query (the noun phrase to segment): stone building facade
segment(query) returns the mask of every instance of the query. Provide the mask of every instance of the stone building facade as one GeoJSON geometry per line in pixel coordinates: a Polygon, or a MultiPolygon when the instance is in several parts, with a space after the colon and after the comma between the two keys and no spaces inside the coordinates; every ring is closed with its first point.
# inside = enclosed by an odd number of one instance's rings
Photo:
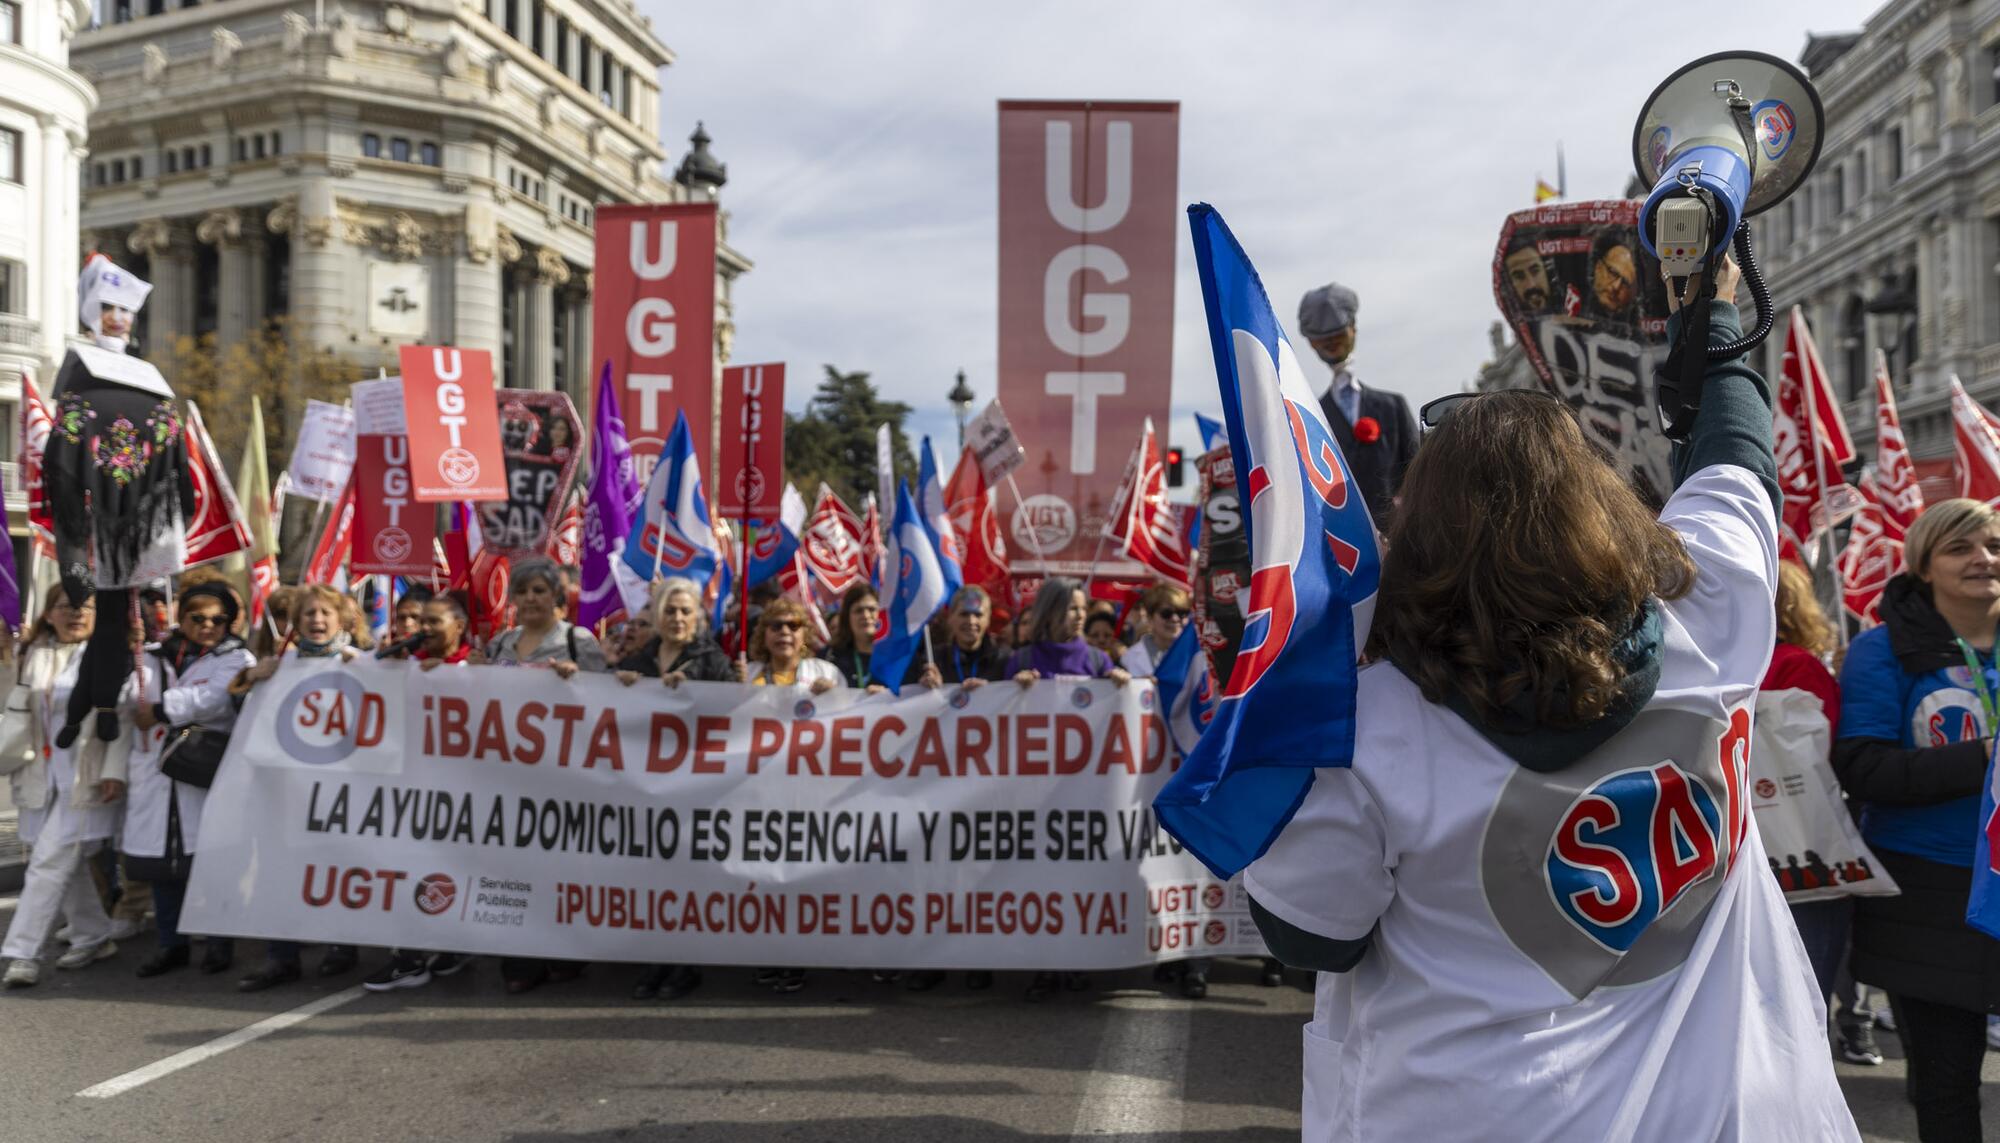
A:
{"type": "MultiPolygon", "coordinates": [[[[418,342],[490,349],[501,384],[588,395],[593,218],[598,204],[679,201],[718,194],[724,174],[700,134],[673,178],[659,136],[659,71],[675,58],[628,0],[341,0],[308,9],[292,0],[98,0],[97,27],[77,38],[76,62],[101,92],[83,198],[84,243],[119,256],[157,285],[141,338],[150,353],[185,335],[234,342],[283,314],[298,337],[366,366],[394,369],[397,346],[418,342]]],[[[719,364],[733,336],[731,285],[751,265],[722,234],[716,322],[719,364]]]]}
{"type": "Polygon", "coordinates": [[[83,0],[0,0],[0,427],[0,475],[11,531],[25,535],[25,499],[14,460],[22,376],[32,376],[45,391],[65,352],[66,334],[76,329],[76,302],[79,166],[84,154],[89,115],[98,98],[92,86],[68,66],[73,36],[88,24],[89,10],[83,0]]]}
{"type": "Polygon", "coordinates": [[[1794,303],[1803,307],[1863,460],[1873,462],[1874,415],[1871,383],[1875,350],[1887,353],[1905,435],[1926,476],[1941,477],[1953,454],[1948,382],[1955,374],[1983,405],[2000,405],[2000,0],[1893,0],[1871,16],[1860,33],[1811,36],[1801,58],[1825,102],[1825,143],[1814,174],[1797,194],[1752,224],[1782,320],[1765,349],[1763,365],[1775,375],[1784,349],[1783,315],[1794,303]]]}

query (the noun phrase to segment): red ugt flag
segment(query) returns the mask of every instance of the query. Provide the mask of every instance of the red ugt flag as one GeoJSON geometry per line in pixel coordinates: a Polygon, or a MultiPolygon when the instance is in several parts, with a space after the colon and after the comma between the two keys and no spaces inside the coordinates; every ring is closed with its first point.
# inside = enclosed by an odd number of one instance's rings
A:
{"type": "Polygon", "coordinates": [[[1778,482],[1785,498],[1780,530],[1782,555],[1794,559],[1807,550],[1820,532],[1858,506],[1858,495],[1845,483],[1839,467],[1855,458],[1854,448],[1801,309],[1792,308],[1774,419],[1778,482]]]}
{"type": "Polygon", "coordinates": [[[1951,383],[1951,406],[1953,416],[1956,460],[1959,473],[1959,495],[1992,504],[2000,501],[2000,421],[1970,398],[1955,376],[1951,383]]]}
{"type": "Polygon", "coordinates": [[[801,538],[801,555],[814,580],[831,602],[869,574],[863,560],[862,527],[860,519],[830,488],[821,484],[815,507],[801,538]]]}
{"type": "Polygon", "coordinates": [[[1140,440],[1130,460],[1106,521],[1106,537],[1115,541],[1117,553],[1132,558],[1163,579],[1185,586],[1190,583],[1190,558],[1180,514],[1166,499],[1165,476],[1152,420],[1147,417],[1140,440]]]}
{"type": "Polygon", "coordinates": [[[1874,495],[1870,495],[1867,484],[1862,489],[1864,498],[1873,502],[1880,511],[1882,528],[1886,536],[1900,545],[1908,528],[1923,511],[1924,499],[1905,441],[1893,395],[1885,354],[1878,349],[1876,355],[1875,383],[1877,403],[1877,459],[1873,479],[1874,495]]]}
{"type": "Polygon", "coordinates": [[[1885,527],[1886,512],[1875,474],[1871,471],[1862,477],[1860,488],[1863,505],[1854,517],[1852,531],[1838,563],[1844,608],[1852,615],[1870,627],[1877,622],[1880,597],[1888,579],[1902,569],[1904,546],[1899,534],[1892,539],[1885,527]]]}
{"type": "Polygon", "coordinates": [[[943,495],[953,530],[960,539],[963,583],[983,587],[992,601],[992,621],[996,626],[1004,622],[1013,610],[1009,584],[1010,564],[1002,532],[993,490],[988,487],[974,450],[968,446],[962,453],[943,495]]]}

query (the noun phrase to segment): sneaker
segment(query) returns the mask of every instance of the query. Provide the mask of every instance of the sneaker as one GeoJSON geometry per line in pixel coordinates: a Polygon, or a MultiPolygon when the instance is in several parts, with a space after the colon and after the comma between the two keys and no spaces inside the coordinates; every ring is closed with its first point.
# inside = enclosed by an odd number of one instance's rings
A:
{"type": "Polygon", "coordinates": [[[9,988],[29,987],[35,985],[40,979],[40,963],[32,959],[22,958],[13,960],[5,972],[4,977],[0,977],[0,983],[9,988]]]}
{"type": "Polygon", "coordinates": [[[790,994],[802,991],[806,984],[806,969],[786,969],[781,971],[777,980],[772,986],[773,992],[780,994],[790,994]]]}
{"type": "Polygon", "coordinates": [[[1881,1066],[1884,1061],[1876,1043],[1872,1028],[1865,1023],[1851,1029],[1842,1029],[1838,1037],[1839,1057],[1847,1063],[1863,1066],[1881,1066]]]}
{"type": "Polygon", "coordinates": [[[114,941],[108,939],[95,945],[74,946],[56,960],[56,967],[60,969],[71,970],[84,968],[98,961],[114,956],[119,949],[114,941]]]}
{"type": "Polygon", "coordinates": [[[776,984],[784,973],[782,969],[766,967],[758,969],[753,976],[753,981],[755,985],[768,988],[776,984]]]}
{"type": "Polygon", "coordinates": [[[1181,995],[1185,998],[1193,1000],[1203,999],[1207,996],[1208,986],[1207,976],[1205,972],[1195,971],[1189,971],[1184,976],[1181,982],[1181,995]]]}
{"type": "Polygon", "coordinates": [[[316,969],[320,977],[329,977],[344,974],[353,970],[358,964],[358,951],[352,946],[331,946],[316,969]]]}
{"type": "Polygon", "coordinates": [[[1265,987],[1278,987],[1284,983],[1284,975],[1282,963],[1272,958],[1264,958],[1262,962],[1261,984],[1265,987]]]}
{"type": "Polygon", "coordinates": [[[73,935],[73,929],[69,924],[65,923],[54,932],[52,939],[57,942],[67,944],[71,942],[73,935]]]}
{"type": "Polygon", "coordinates": [[[1893,1033],[1897,1032],[1897,1027],[1892,1008],[1888,1004],[1884,1004],[1875,1010],[1873,1020],[1875,1026],[1885,1031],[1893,1033]]]}
{"type": "Polygon", "coordinates": [[[448,977],[457,973],[467,967],[474,960],[470,955],[454,953],[437,953],[430,958],[428,968],[431,975],[441,977],[448,977]]]}
{"type": "Polygon", "coordinates": [[[192,960],[189,946],[184,944],[171,947],[158,949],[137,967],[135,975],[141,978],[151,978],[179,968],[186,968],[192,960]]]}
{"type": "Polygon", "coordinates": [[[432,974],[430,969],[421,961],[411,964],[407,964],[398,959],[392,959],[389,963],[363,981],[363,987],[369,991],[382,992],[397,989],[410,989],[422,987],[430,982],[432,974]]]}
{"type": "Polygon", "coordinates": [[[138,936],[144,931],[146,926],[142,920],[121,917],[112,919],[109,938],[115,941],[129,940],[138,936]]]}

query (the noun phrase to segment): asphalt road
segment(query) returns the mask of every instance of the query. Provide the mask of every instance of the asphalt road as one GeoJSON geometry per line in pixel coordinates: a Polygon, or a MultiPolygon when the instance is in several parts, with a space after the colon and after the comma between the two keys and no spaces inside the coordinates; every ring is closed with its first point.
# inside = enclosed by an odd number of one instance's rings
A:
{"type": "MultiPolygon", "coordinates": [[[[581,980],[506,997],[492,959],[421,989],[378,995],[359,991],[357,974],[244,996],[233,989],[238,971],[207,977],[191,969],[144,982],[131,975],[151,935],[79,972],[47,970],[39,987],[0,995],[0,1143],[216,1143],[443,1140],[506,1143],[609,1143],[616,1140],[853,1141],[1059,1140],[1104,1136],[1126,1140],[1277,1141],[1297,1138],[1298,1030],[1311,1005],[1302,989],[1261,987],[1254,962],[1223,961],[1208,1000],[1195,1004],[1161,993],[1145,970],[1097,975],[1095,989],[1031,1005],[1022,998],[1026,974],[1002,972],[991,992],[967,992],[959,975],[935,992],[915,994],[857,972],[816,972],[803,994],[780,998],[752,985],[748,969],[710,969],[704,988],[678,1002],[631,1003],[629,966],[595,966],[581,980]],[[243,1031],[289,1012],[289,1025],[247,1040],[243,1031]]],[[[1879,1069],[1840,1067],[1843,1082],[1869,1141],[1915,1141],[1898,1059],[1879,1069]]],[[[2000,1096],[1988,1095],[1988,1138],[2000,1141],[2000,1096]]],[[[262,954],[256,942],[239,943],[239,966],[262,954]]],[[[1989,1056],[1987,1080],[2000,1082],[2000,1055],[1989,1056]]],[[[0,926],[12,915],[12,898],[0,896],[0,926]]]]}

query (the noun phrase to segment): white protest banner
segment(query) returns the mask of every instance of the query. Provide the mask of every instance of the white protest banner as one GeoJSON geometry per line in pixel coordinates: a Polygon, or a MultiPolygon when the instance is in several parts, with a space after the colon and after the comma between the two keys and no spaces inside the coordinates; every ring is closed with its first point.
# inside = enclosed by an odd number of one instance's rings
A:
{"type": "Polygon", "coordinates": [[[355,418],[351,408],[311,399],[307,404],[301,422],[297,441],[288,466],[292,487],[299,495],[322,502],[331,502],[340,496],[347,483],[355,461],[355,418]]]}
{"type": "Polygon", "coordinates": [[[1101,969],[1196,956],[1263,953],[1241,889],[1216,881],[1156,826],[1148,805],[1173,765],[1150,683],[1053,682],[891,695],[702,683],[626,688],[602,674],[563,680],[537,668],[465,667],[429,671],[369,661],[289,660],[251,695],[211,792],[182,922],[185,931],[584,960],[886,968],[1101,969]]]}
{"type": "Polygon", "coordinates": [[[996,484],[1021,464],[1025,457],[1025,452],[997,398],[966,426],[966,446],[972,449],[988,486],[996,484]]]}

